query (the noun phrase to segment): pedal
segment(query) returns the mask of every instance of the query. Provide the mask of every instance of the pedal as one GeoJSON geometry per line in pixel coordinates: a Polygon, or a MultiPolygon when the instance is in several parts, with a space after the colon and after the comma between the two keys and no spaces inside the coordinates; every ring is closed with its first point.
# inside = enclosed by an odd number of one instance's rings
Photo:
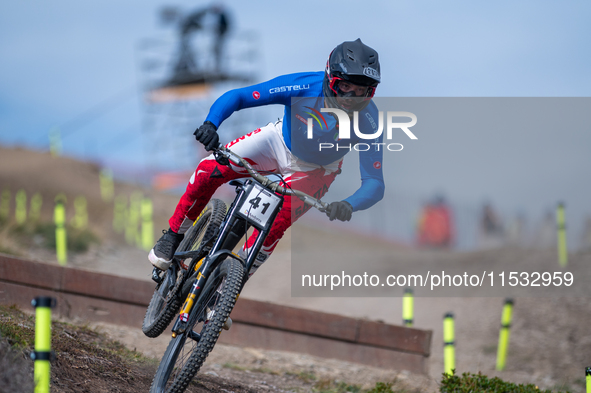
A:
{"type": "Polygon", "coordinates": [[[163,271],[159,269],[155,267],[154,266],[152,273],[152,277],[151,275],[152,280],[159,284],[162,282],[163,278],[161,277],[160,276],[162,272],[163,271]]]}

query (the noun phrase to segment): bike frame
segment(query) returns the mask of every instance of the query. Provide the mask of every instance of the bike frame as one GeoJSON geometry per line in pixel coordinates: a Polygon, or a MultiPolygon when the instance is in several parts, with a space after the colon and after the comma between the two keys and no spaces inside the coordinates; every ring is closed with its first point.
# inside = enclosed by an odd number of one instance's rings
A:
{"type": "MultiPolygon", "coordinates": [[[[269,232],[277,214],[283,205],[285,195],[296,196],[307,204],[312,206],[323,212],[327,210],[328,204],[297,190],[282,186],[277,182],[270,180],[259,173],[246,161],[226,148],[222,146],[213,151],[219,164],[226,165],[232,163],[237,166],[245,168],[251,177],[243,183],[235,180],[229,183],[236,187],[237,194],[217,234],[217,238],[211,249],[198,268],[198,274],[182,307],[178,317],[172,329],[174,338],[178,334],[186,331],[187,327],[192,326],[199,316],[191,313],[208,279],[215,271],[226,257],[233,258],[241,262],[245,268],[241,290],[249,276],[249,272],[269,232]],[[231,251],[250,225],[259,230],[253,246],[245,260],[231,251]],[[262,206],[261,211],[257,209],[262,206]]],[[[191,257],[198,258],[198,253],[194,251],[175,253],[175,259],[179,260],[191,257]]],[[[199,340],[198,334],[193,332],[190,337],[199,340]]],[[[192,261],[191,266],[192,270],[196,270],[195,266],[196,261],[192,261]]],[[[160,277],[156,274],[155,280],[160,277]]]]}
{"type": "MultiPolygon", "coordinates": [[[[171,267],[164,278],[160,278],[161,271],[155,267],[151,277],[160,285],[166,285],[161,292],[157,286],[156,295],[166,302],[173,301],[173,306],[166,305],[164,317],[150,315],[158,324],[154,335],[160,334],[166,327],[178,309],[180,301],[184,301],[172,330],[172,339],[154,378],[151,391],[163,391],[177,363],[178,356],[182,353],[187,339],[200,343],[203,334],[210,338],[202,346],[193,344],[190,357],[183,356],[179,365],[185,375],[177,375],[173,381],[174,391],[184,390],[178,383],[185,383],[191,379],[201,366],[205,356],[210,352],[221,331],[209,329],[205,326],[212,326],[216,329],[225,328],[228,317],[249,276],[250,271],[261,249],[284,202],[284,195],[294,196],[323,212],[330,212],[327,204],[300,191],[285,187],[257,172],[248,162],[224,147],[219,147],[213,151],[219,165],[232,165],[244,168],[251,177],[246,180],[232,180],[229,184],[235,187],[237,195],[226,214],[222,217],[225,206],[219,201],[212,201],[210,217],[196,220],[200,226],[193,228],[190,236],[185,239],[188,245],[197,249],[175,253],[171,267]],[[231,252],[247,234],[251,226],[258,231],[253,244],[244,258],[231,252]],[[194,331],[194,326],[203,321],[201,332],[194,331]],[[229,258],[235,259],[229,260],[228,270],[223,263],[229,258]],[[186,369],[190,363],[198,369],[186,369]],[[217,310],[218,300],[223,307],[217,310]],[[243,276],[236,275],[241,269],[243,276]],[[241,268],[235,261],[242,263],[241,268]]],[[[161,307],[161,302],[153,306],[161,307]]],[[[148,311],[153,307],[151,302],[148,311]]],[[[203,210],[202,215],[208,210],[203,210]]]]}
{"type": "MultiPolygon", "coordinates": [[[[244,286],[250,270],[265,240],[269,233],[276,216],[282,207],[284,200],[283,196],[275,194],[271,195],[257,180],[249,179],[243,184],[239,182],[232,182],[237,188],[237,195],[228,212],[225,219],[220,228],[218,236],[208,255],[204,258],[197,277],[182,307],[178,318],[172,330],[174,334],[183,333],[189,325],[189,317],[195,302],[199,298],[207,280],[224,259],[228,257],[233,258],[241,262],[245,268],[245,275],[242,281],[242,286],[244,286]],[[254,217],[248,214],[248,210],[245,212],[243,207],[249,203],[248,197],[266,192],[268,197],[275,198],[276,202],[268,214],[263,224],[254,217]],[[231,251],[239,239],[229,239],[230,235],[237,232],[240,234],[240,227],[244,227],[244,234],[250,225],[259,230],[253,246],[245,260],[231,251]]],[[[192,252],[181,252],[174,255],[179,259],[190,257],[192,252]]]]}

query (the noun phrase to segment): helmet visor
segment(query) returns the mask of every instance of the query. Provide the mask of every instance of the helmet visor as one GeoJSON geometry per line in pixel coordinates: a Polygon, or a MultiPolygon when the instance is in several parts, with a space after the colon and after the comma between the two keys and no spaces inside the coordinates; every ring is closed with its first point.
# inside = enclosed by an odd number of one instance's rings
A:
{"type": "Polygon", "coordinates": [[[333,76],[330,80],[329,88],[334,92],[337,97],[355,97],[362,98],[365,100],[370,100],[375,94],[376,88],[372,86],[364,86],[356,84],[335,76],[333,76]]]}

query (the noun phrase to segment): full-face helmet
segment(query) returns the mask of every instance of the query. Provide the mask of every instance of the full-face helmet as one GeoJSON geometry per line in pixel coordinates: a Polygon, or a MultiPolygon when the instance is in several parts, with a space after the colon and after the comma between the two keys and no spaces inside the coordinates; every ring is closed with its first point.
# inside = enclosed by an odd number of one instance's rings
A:
{"type": "Polygon", "coordinates": [[[327,106],[344,110],[348,113],[364,109],[370,102],[381,79],[380,66],[377,52],[358,39],[354,41],[346,41],[336,47],[331,53],[327,62],[323,85],[323,91],[327,106]]]}

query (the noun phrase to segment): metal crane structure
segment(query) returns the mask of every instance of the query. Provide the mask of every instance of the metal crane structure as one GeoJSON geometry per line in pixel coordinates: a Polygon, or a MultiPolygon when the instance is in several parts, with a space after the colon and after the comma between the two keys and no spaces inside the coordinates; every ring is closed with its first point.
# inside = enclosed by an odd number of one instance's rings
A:
{"type": "MultiPolygon", "coordinates": [[[[257,33],[247,31],[234,32],[231,28],[227,11],[218,4],[191,12],[184,13],[174,8],[166,7],[161,10],[160,17],[165,24],[176,26],[176,31],[166,36],[142,39],[137,46],[138,76],[142,97],[142,127],[144,148],[148,170],[155,172],[169,172],[168,181],[160,181],[159,188],[174,188],[176,183],[172,174],[176,171],[186,171],[195,166],[206,153],[194,139],[192,133],[204,120],[213,101],[225,91],[254,83],[261,67],[257,33]]],[[[237,112],[223,124],[224,137],[238,137],[259,125],[251,112],[237,112]]],[[[179,184],[186,184],[187,178],[183,177],[179,184]]]]}

